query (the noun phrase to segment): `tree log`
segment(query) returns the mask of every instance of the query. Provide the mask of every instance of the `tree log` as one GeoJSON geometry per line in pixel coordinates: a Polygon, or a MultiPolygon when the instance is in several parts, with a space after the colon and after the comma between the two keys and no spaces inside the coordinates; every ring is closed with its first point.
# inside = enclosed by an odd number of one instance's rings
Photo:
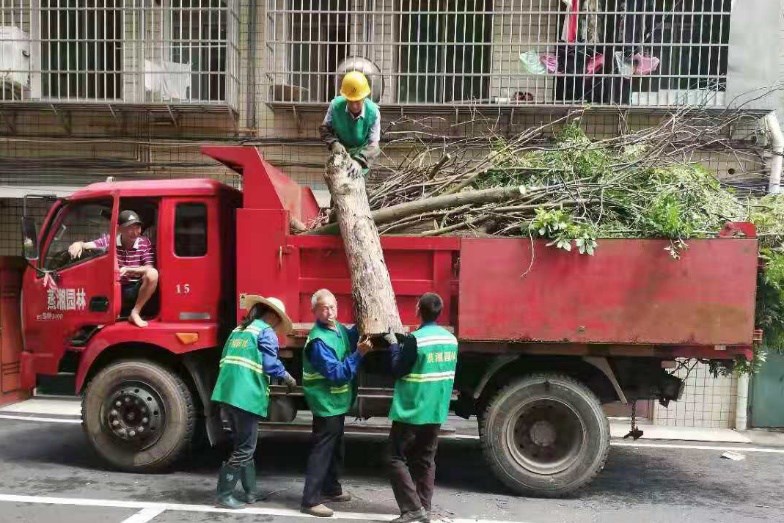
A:
{"type": "MultiPolygon", "coordinates": [[[[527,188],[523,186],[512,186],[460,192],[460,193],[434,197],[409,202],[377,210],[369,214],[370,218],[378,225],[400,220],[409,216],[426,213],[434,210],[450,208],[465,205],[472,205],[514,200],[534,194],[547,188],[527,188]]],[[[334,234],[338,232],[339,228],[337,223],[331,223],[324,226],[309,230],[306,234],[334,234]]]]}
{"type": "Polygon", "coordinates": [[[332,198],[333,207],[336,211],[339,229],[342,236],[351,276],[353,301],[355,305],[355,315],[360,334],[371,336],[388,332],[403,333],[403,328],[389,274],[384,259],[377,228],[373,221],[367,197],[364,179],[361,175],[355,178],[350,177],[347,170],[351,160],[348,155],[339,154],[331,156],[326,165],[325,179],[332,198]]]}

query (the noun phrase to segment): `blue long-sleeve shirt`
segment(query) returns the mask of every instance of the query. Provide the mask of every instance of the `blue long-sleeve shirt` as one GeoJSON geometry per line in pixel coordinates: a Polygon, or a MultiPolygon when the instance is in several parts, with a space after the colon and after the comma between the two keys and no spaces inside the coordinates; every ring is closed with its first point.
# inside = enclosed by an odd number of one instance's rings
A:
{"type": "MultiPolygon", "coordinates": [[[[357,375],[359,366],[362,356],[356,349],[359,335],[356,326],[346,330],[348,331],[350,350],[350,355],[341,362],[338,358],[334,350],[329,347],[320,339],[315,339],[310,342],[306,348],[306,354],[315,370],[325,377],[329,382],[335,385],[341,385],[349,382],[357,375]]],[[[338,336],[341,337],[341,331],[337,331],[338,336]]]]}
{"type": "Polygon", "coordinates": [[[264,373],[270,377],[277,378],[281,378],[285,376],[287,372],[283,364],[278,357],[278,351],[279,345],[277,336],[272,328],[266,328],[258,335],[258,349],[261,354],[264,373]]]}

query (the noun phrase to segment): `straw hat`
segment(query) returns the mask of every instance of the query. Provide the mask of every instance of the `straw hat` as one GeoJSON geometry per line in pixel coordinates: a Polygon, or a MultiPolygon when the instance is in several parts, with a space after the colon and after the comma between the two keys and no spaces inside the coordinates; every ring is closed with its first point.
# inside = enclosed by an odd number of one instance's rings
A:
{"type": "Polygon", "coordinates": [[[242,309],[249,310],[256,304],[261,304],[267,307],[278,315],[281,320],[281,324],[276,328],[284,334],[289,334],[293,329],[293,325],[291,320],[286,313],[284,304],[280,299],[273,297],[266,298],[258,295],[242,295],[240,304],[242,309]]]}

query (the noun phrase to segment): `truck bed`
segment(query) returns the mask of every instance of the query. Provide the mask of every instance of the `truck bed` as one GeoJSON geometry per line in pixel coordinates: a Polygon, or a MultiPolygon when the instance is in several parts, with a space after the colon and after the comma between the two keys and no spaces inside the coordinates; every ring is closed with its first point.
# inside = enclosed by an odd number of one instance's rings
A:
{"type": "MultiPolygon", "coordinates": [[[[691,240],[678,261],[667,253],[668,240],[642,239],[601,239],[594,257],[545,246],[547,241],[524,238],[478,238],[382,236],[381,241],[403,323],[415,327],[414,307],[418,296],[427,291],[436,291],[446,300],[442,321],[451,326],[461,342],[461,350],[504,346],[508,349],[573,353],[577,346],[596,354],[606,347],[622,347],[622,354],[647,354],[643,347],[664,348],[664,352],[649,355],[731,358],[736,354],[748,354],[754,339],[755,298],[758,263],[758,242],[751,224],[729,224],[716,238],[691,240]]],[[[319,212],[312,194],[266,162],[253,150],[228,154],[205,148],[205,152],[242,173],[247,181],[244,206],[237,211],[237,231],[254,231],[260,241],[238,244],[238,293],[259,293],[282,297],[289,307],[291,319],[305,329],[312,320],[309,297],[321,287],[330,288],[338,298],[340,321],[353,323],[350,274],[340,237],[296,234],[289,232],[292,217],[305,224],[319,212]]]]}

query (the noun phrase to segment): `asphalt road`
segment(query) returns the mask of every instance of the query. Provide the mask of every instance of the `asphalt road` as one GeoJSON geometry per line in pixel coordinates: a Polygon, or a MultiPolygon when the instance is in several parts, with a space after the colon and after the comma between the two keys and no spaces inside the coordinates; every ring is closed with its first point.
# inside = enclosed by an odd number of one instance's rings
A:
{"type": "MultiPolygon", "coordinates": [[[[484,464],[477,441],[470,439],[443,439],[439,451],[435,510],[454,521],[559,522],[736,522],[784,519],[784,497],[780,494],[784,468],[784,449],[764,449],[735,446],[746,458],[740,462],[721,458],[722,450],[693,448],[690,444],[664,444],[660,447],[615,442],[605,469],[590,487],[570,499],[551,500],[517,497],[509,494],[491,475],[484,464]]],[[[108,471],[87,445],[79,424],[0,419],[0,522],[54,522],[58,523],[127,522],[280,522],[315,521],[297,513],[308,446],[306,436],[285,434],[266,435],[261,438],[257,458],[261,486],[268,497],[241,514],[218,510],[212,505],[217,467],[224,455],[213,449],[190,457],[174,472],[157,475],[140,475],[108,471]]],[[[339,520],[384,521],[396,516],[396,507],[382,468],[383,437],[349,436],[344,487],[355,495],[355,500],[338,508],[339,520]]]]}

